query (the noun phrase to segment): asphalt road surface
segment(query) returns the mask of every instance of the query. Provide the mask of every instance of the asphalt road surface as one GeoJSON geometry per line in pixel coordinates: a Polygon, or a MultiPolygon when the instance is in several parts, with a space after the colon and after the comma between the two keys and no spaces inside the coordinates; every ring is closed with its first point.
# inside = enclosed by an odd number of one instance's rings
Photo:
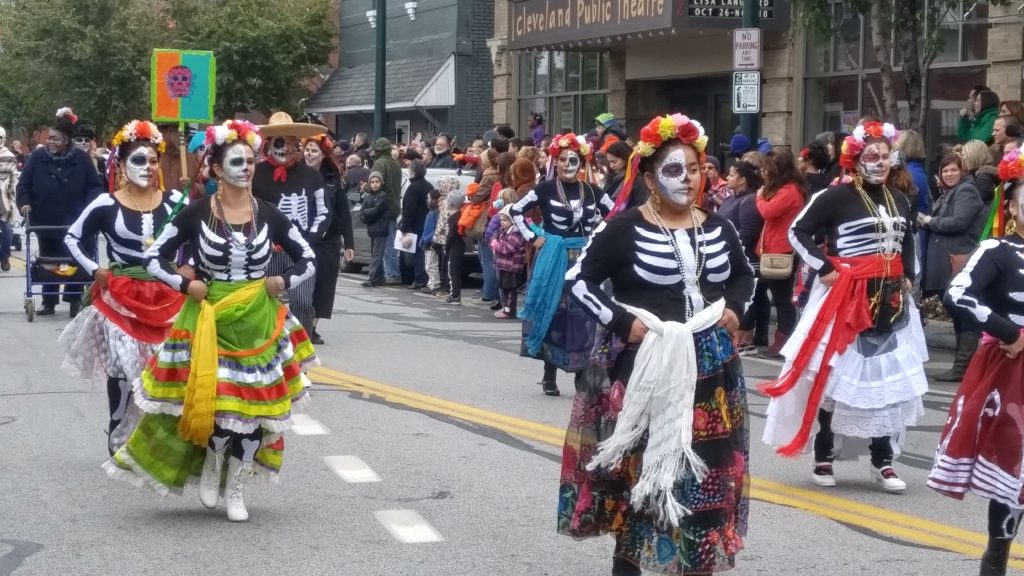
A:
{"type": "MultiPolygon", "coordinates": [[[[246,493],[252,520],[246,524],[229,524],[222,509],[204,510],[194,491],[165,498],[108,478],[98,467],[105,459],[106,393],[62,374],[56,336],[67,321],[65,306],[58,316],[27,322],[22,311],[23,273],[17,268],[0,277],[0,346],[4,360],[0,402],[0,576],[105,575],[235,575],[471,576],[609,575],[612,538],[577,541],[554,533],[561,441],[571,402],[571,379],[562,375],[562,397],[546,398],[538,386],[541,364],[518,357],[519,323],[498,320],[467,291],[463,307],[445,307],[440,300],[399,288],[362,289],[357,275],[340,278],[335,317],[320,327],[327,344],[318,349],[323,366],[312,371],[314,401],[290,437],[280,484],[254,484],[246,493]]],[[[837,463],[838,489],[818,489],[809,482],[810,456],[791,461],[774,455],[759,442],[767,400],[751,391],[752,480],[750,533],[733,575],[974,575],[985,541],[985,502],[974,497],[958,503],[935,493],[923,485],[953,388],[935,388],[926,398],[927,415],[909,435],[897,468],[910,487],[904,495],[885,494],[870,481],[866,461],[837,463]]],[[[749,359],[744,363],[749,386],[778,375],[779,363],[749,359]]],[[[948,368],[948,354],[938,353],[930,369],[948,368]]],[[[1024,549],[1015,548],[1012,567],[1024,568],[1024,549]]]]}

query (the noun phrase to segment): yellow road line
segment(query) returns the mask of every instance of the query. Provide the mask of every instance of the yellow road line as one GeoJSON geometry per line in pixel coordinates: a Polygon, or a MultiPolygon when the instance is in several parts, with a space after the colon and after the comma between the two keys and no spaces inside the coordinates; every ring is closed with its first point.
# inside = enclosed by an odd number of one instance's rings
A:
{"type": "Polygon", "coordinates": [[[10,261],[12,268],[22,271],[25,271],[25,262],[21,258],[12,256],[10,259],[10,261]]]}
{"type": "MultiPolygon", "coordinates": [[[[896,539],[955,552],[976,558],[981,556],[987,541],[987,535],[861,503],[751,476],[750,498],[770,503],[800,509],[817,515],[870,530],[896,539]]],[[[449,416],[556,447],[562,447],[565,435],[564,429],[509,416],[388,385],[323,367],[311,369],[308,375],[315,381],[378,397],[390,402],[425,411],[449,416]]],[[[1024,568],[1024,560],[1012,558],[1009,565],[1014,568],[1024,568]]],[[[1015,544],[1013,550],[1014,556],[1024,556],[1024,546],[1015,544]]]]}

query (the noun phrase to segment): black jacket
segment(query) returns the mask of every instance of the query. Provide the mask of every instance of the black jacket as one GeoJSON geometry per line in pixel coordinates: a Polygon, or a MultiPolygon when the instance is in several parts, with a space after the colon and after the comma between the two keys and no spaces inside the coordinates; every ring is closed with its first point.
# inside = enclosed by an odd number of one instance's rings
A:
{"type": "Polygon", "coordinates": [[[734,195],[725,199],[718,211],[718,215],[730,221],[736,229],[748,261],[752,264],[757,264],[759,259],[756,253],[757,244],[763,228],[764,222],[756,204],[756,191],[749,190],[741,195],[734,195]]]}
{"type": "Polygon", "coordinates": [[[389,228],[389,222],[394,218],[390,211],[390,205],[387,194],[382,190],[378,192],[368,192],[364,197],[360,214],[362,222],[366,225],[368,236],[372,238],[383,238],[388,236],[389,228]]]}
{"type": "Polygon", "coordinates": [[[325,162],[321,166],[320,171],[324,181],[325,200],[332,215],[331,221],[324,240],[330,241],[342,237],[345,249],[354,249],[353,226],[350,207],[347,197],[347,184],[338,172],[325,162]]]}
{"type": "MultiPolygon", "coordinates": [[[[16,187],[16,203],[19,207],[27,205],[32,209],[30,221],[33,225],[56,226],[70,226],[93,200],[104,192],[102,182],[91,157],[85,152],[72,146],[65,157],[55,158],[45,149],[34,150],[26,162],[16,187]]],[[[56,235],[62,237],[65,233],[61,232],[56,235]]]]}
{"type": "Polygon", "coordinates": [[[429,212],[429,200],[428,196],[433,187],[429,181],[422,177],[415,177],[410,180],[403,198],[400,230],[404,233],[414,233],[418,236],[422,234],[426,217],[429,212]]]}
{"type": "Polygon", "coordinates": [[[452,156],[451,150],[434,157],[434,158],[430,163],[428,167],[431,168],[458,169],[459,166],[452,156]]]}

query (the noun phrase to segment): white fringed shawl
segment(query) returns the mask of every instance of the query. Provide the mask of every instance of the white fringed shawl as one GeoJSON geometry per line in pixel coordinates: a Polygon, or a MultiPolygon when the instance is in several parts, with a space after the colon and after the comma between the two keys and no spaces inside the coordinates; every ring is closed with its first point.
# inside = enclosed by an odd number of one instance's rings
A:
{"type": "Polygon", "coordinates": [[[697,376],[696,355],[693,334],[710,328],[720,320],[725,308],[724,300],[719,300],[696,314],[687,323],[663,322],[648,311],[627,305],[622,306],[643,322],[649,330],[638,351],[626,390],[623,407],[618,417],[612,436],[599,444],[598,451],[587,466],[588,470],[615,467],[643,436],[644,432],[649,432],[647,444],[643,454],[641,474],[631,492],[631,506],[655,513],[662,520],[678,528],[681,518],[692,513],[672,497],[673,485],[688,468],[700,482],[707,473],[707,466],[692,450],[694,400],[697,376]]]}

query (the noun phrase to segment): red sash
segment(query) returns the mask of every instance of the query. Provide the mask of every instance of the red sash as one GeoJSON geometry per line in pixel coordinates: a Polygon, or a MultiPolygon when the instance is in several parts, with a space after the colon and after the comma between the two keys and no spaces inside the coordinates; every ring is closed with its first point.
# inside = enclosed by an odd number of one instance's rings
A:
{"type": "Polygon", "coordinates": [[[129,276],[110,274],[107,289],[101,289],[97,283],[93,285],[92,305],[102,314],[136,340],[151,344],[158,344],[164,341],[184,301],[185,296],[162,282],[133,279],[129,276]],[[110,300],[116,303],[117,307],[111,304],[110,300]]]}
{"type": "Polygon", "coordinates": [[[800,454],[809,439],[830,371],[830,361],[834,355],[843,353],[859,334],[873,325],[867,294],[868,281],[877,278],[900,278],[903,274],[902,261],[897,257],[887,262],[881,255],[846,258],[830,258],[839,276],[828,292],[811,328],[789,370],[774,381],[761,386],[761,390],[772,398],[780,397],[793,390],[801,375],[808,369],[818,345],[824,338],[830,324],[834,318],[833,328],[807,402],[800,429],[790,443],[777,449],[778,454],[792,457],[800,454]]]}

